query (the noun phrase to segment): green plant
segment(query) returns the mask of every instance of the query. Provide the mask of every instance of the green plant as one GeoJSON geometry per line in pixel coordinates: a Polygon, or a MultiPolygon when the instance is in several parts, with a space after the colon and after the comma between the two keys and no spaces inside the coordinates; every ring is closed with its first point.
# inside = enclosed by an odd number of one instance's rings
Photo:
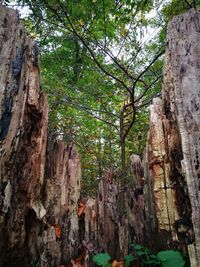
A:
{"type": "Polygon", "coordinates": [[[100,253],[96,254],[94,257],[93,255],[93,259],[94,263],[95,263],[99,266],[108,267],[112,266],[111,265],[109,262],[111,259],[110,255],[107,253],[100,253]]]}
{"type": "Polygon", "coordinates": [[[160,260],[161,260],[162,264],[163,267],[183,267],[185,264],[185,262],[182,255],[179,251],[169,250],[165,250],[167,251],[160,251],[157,255],[160,260]]]}
{"type": "Polygon", "coordinates": [[[134,255],[139,263],[143,266],[146,267],[144,266],[152,267],[157,266],[161,266],[161,262],[157,255],[153,254],[152,254],[150,250],[144,246],[134,243],[133,242],[130,246],[133,251],[134,255]]]}
{"type": "MultiPolygon", "coordinates": [[[[183,257],[183,256],[180,251],[170,250],[166,250],[158,252],[157,255],[152,253],[151,252],[148,248],[139,244],[133,243],[130,246],[130,251],[131,253],[125,256],[124,259],[125,267],[128,267],[135,262],[139,262],[139,266],[146,267],[184,267],[186,262],[183,257]]],[[[93,256],[93,261],[99,266],[107,267],[111,267],[110,260],[111,260],[111,256],[107,253],[100,253],[93,256]]]]}
{"type": "Polygon", "coordinates": [[[131,254],[127,254],[129,255],[126,255],[124,259],[125,263],[125,267],[129,267],[131,263],[135,261],[136,259],[136,257],[131,254]]]}

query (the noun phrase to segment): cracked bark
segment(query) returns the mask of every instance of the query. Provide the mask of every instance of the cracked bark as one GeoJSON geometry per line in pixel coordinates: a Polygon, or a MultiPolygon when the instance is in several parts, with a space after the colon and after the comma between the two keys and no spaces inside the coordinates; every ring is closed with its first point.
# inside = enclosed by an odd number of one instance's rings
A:
{"type": "Polygon", "coordinates": [[[81,173],[79,157],[73,144],[67,147],[58,140],[47,147],[47,125],[48,109],[46,97],[40,88],[40,72],[38,64],[38,50],[36,44],[26,35],[24,27],[14,10],[0,6],[0,119],[0,205],[0,266],[50,266],[55,267],[68,262],[76,256],[79,239],[78,234],[77,202],[80,194],[80,183],[81,173]]]}
{"type": "MultiPolygon", "coordinates": [[[[190,11],[182,15],[177,16],[169,23],[167,35],[167,45],[165,59],[163,89],[163,101],[156,99],[151,107],[150,128],[145,164],[147,169],[147,184],[150,186],[148,191],[153,204],[147,209],[148,217],[151,215],[156,218],[157,228],[160,233],[164,231],[168,233],[166,241],[176,244],[184,250],[184,245],[188,250],[192,267],[196,267],[200,265],[200,206],[199,174],[200,122],[200,92],[199,88],[200,84],[199,71],[200,67],[200,50],[199,46],[200,36],[200,28],[199,26],[200,14],[197,10],[191,9],[190,11]],[[154,193],[151,193],[152,188],[154,193]]],[[[152,228],[156,229],[155,222],[152,228]]]]}
{"type": "Polygon", "coordinates": [[[177,123],[180,136],[183,158],[181,162],[182,172],[186,180],[191,207],[191,216],[195,237],[195,241],[189,248],[189,252],[197,257],[191,256],[191,266],[200,266],[200,185],[200,169],[199,164],[200,150],[200,140],[199,136],[200,132],[200,92],[199,88],[200,82],[200,49],[199,45],[200,39],[200,12],[192,8],[190,11],[182,15],[175,17],[169,25],[168,30],[168,44],[166,54],[164,76],[164,98],[168,97],[170,101],[168,107],[174,116],[177,123]]]}

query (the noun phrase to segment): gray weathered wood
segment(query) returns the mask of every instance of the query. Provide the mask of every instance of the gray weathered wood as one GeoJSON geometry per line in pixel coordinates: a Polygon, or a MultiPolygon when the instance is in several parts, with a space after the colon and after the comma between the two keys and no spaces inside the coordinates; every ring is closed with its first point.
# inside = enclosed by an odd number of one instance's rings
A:
{"type": "Polygon", "coordinates": [[[164,91],[163,89],[164,98],[168,97],[169,99],[168,107],[177,122],[179,131],[183,156],[182,163],[182,172],[183,172],[187,182],[187,186],[192,210],[192,220],[195,237],[194,250],[196,258],[192,257],[191,262],[192,266],[200,266],[200,166],[199,162],[200,158],[200,44],[200,12],[192,9],[190,11],[182,15],[175,17],[169,25],[167,34],[168,42],[166,53],[164,75],[164,91]]]}

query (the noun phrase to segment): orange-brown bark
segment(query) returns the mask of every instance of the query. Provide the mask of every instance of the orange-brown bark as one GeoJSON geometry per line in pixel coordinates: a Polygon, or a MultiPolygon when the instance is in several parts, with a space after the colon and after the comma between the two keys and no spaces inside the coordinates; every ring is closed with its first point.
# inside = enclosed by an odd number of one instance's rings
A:
{"type": "Polygon", "coordinates": [[[0,266],[50,266],[55,267],[68,262],[78,254],[79,237],[78,224],[78,217],[76,212],[80,191],[80,183],[81,173],[79,157],[73,144],[67,147],[60,141],[49,144],[47,153],[47,125],[48,110],[47,99],[40,87],[40,72],[38,64],[38,47],[27,35],[24,28],[15,11],[4,7],[0,6],[0,105],[0,191],[0,266]]]}

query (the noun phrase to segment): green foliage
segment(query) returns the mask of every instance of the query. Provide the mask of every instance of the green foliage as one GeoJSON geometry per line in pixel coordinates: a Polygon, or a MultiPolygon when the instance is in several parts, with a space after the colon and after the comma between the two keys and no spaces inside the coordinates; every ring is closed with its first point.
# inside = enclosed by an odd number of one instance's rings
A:
{"type": "MultiPolygon", "coordinates": [[[[46,1],[38,0],[30,4],[30,1],[23,0],[18,2],[29,6],[32,12],[25,21],[31,35],[37,38],[41,48],[41,62],[42,86],[48,95],[50,108],[49,123],[52,136],[58,136],[66,142],[76,142],[82,157],[83,177],[83,188],[86,194],[94,195],[97,181],[110,167],[115,167],[120,177],[120,144],[119,140],[120,124],[120,114],[125,102],[130,101],[126,89],[118,82],[99,68],[96,61],[110,74],[120,80],[124,80],[124,84],[131,89],[133,81],[123,70],[129,67],[131,75],[136,76],[140,73],[142,69],[150,60],[149,56],[152,50],[148,48],[148,55],[140,51],[141,40],[150,21],[146,15],[153,9],[153,0],[132,1],[128,0],[115,5],[113,0],[101,1],[82,0],[78,1],[46,1]],[[70,20],[77,34],[73,32],[64,10],[68,10],[70,20]],[[90,53],[78,36],[82,38],[93,52],[95,60],[90,53]],[[113,56],[113,50],[118,51],[118,59],[113,56]]],[[[148,126],[148,112],[144,107],[142,112],[137,112],[137,122],[131,130],[126,141],[126,160],[133,152],[141,154],[145,143],[148,126]]],[[[138,96],[144,89],[144,84],[140,83],[135,90],[138,96]]],[[[142,100],[147,101],[156,93],[152,86],[152,91],[142,100]]],[[[150,72],[144,76],[148,84],[153,78],[150,72]]],[[[133,116],[125,114],[126,118],[124,124],[129,124],[133,116]]],[[[161,70],[155,66],[151,68],[158,76],[161,70]]],[[[156,83],[154,88],[158,88],[156,83]]]]}
{"type": "Polygon", "coordinates": [[[146,267],[160,266],[161,263],[160,260],[157,255],[151,253],[149,249],[144,246],[134,243],[130,245],[131,250],[133,250],[133,254],[134,253],[137,260],[142,266],[146,267]]]}
{"type": "Polygon", "coordinates": [[[39,44],[41,52],[41,63],[42,87],[48,95],[50,111],[49,116],[49,125],[52,136],[56,136],[66,142],[76,142],[82,158],[83,180],[84,194],[94,195],[98,179],[110,168],[115,168],[119,178],[121,174],[120,138],[122,132],[128,132],[125,142],[126,168],[126,176],[129,176],[129,157],[133,152],[141,155],[145,145],[148,128],[148,106],[151,102],[152,98],[160,93],[163,58],[158,58],[152,65],[151,63],[157,55],[165,46],[166,25],[171,16],[187,9],[183,1],[173,0],[165,3],[161,0],[126,0],[122,1],[106,0],[81,0],[77,1],[55,0],[37,0],[33,1],[25,0],[17,0],[19,4],[29,7],[31,13],[24,20],[30,35],[36,39],[39,44]],[[122,113],[124,106],[132,99],[138,99],[133,110],[131,105],[122,113]],[[123,131],[121,129],[120,118],[123,114],[123,131]],[[135,82],[142,72],[140,81],[135,82]],[[146,39],[146,34],[150,36],[146,39]]]}
{"type": "Polygon", "coordinates": [[[100,254],[95,254],[97,255],[93,256],[93,259],[94,263],[95,263],[99,266],[107,267],[111,266],[109,262],[111,259],[110,255],[107,253],[98,253],[100,254]]]}
{"type": "Polygon", "coordinates": [[[179,251],[169,250],[165,250],[167,251],[160,251],[157,255],[160,260],[161,260],[162,264],[163,267],[183,267],[185,265],[185,261],[184,261],[183,257],[179,251]]]}
{"type": "Polygon", "coordinates": [[[129,267],[131,264],[132,263],[136,260],[136,257],[131,254],[127,254],[129,255],[126,255],[124,259],[125,263],[125,267],[129,267]]]}
{"type": "MultiPolygon", "coordinates": [[[[144,246],[139,244],[134,243],[130,245],[132,252],[124,257],[125,267],[128,267],[135,262],[139,262],[140,266],[147,267],[184,267],[185,265],[185,261],[182,254],[178,251],[172,250],[167,250],[161,251],[156,254],[152,254],[148,248],[144,246]]],[[[93,256],[93,262],[100,266],[108,267],[112,265],[110,265],[111,256],[107,253],[100,253],[93,256]]]]}

